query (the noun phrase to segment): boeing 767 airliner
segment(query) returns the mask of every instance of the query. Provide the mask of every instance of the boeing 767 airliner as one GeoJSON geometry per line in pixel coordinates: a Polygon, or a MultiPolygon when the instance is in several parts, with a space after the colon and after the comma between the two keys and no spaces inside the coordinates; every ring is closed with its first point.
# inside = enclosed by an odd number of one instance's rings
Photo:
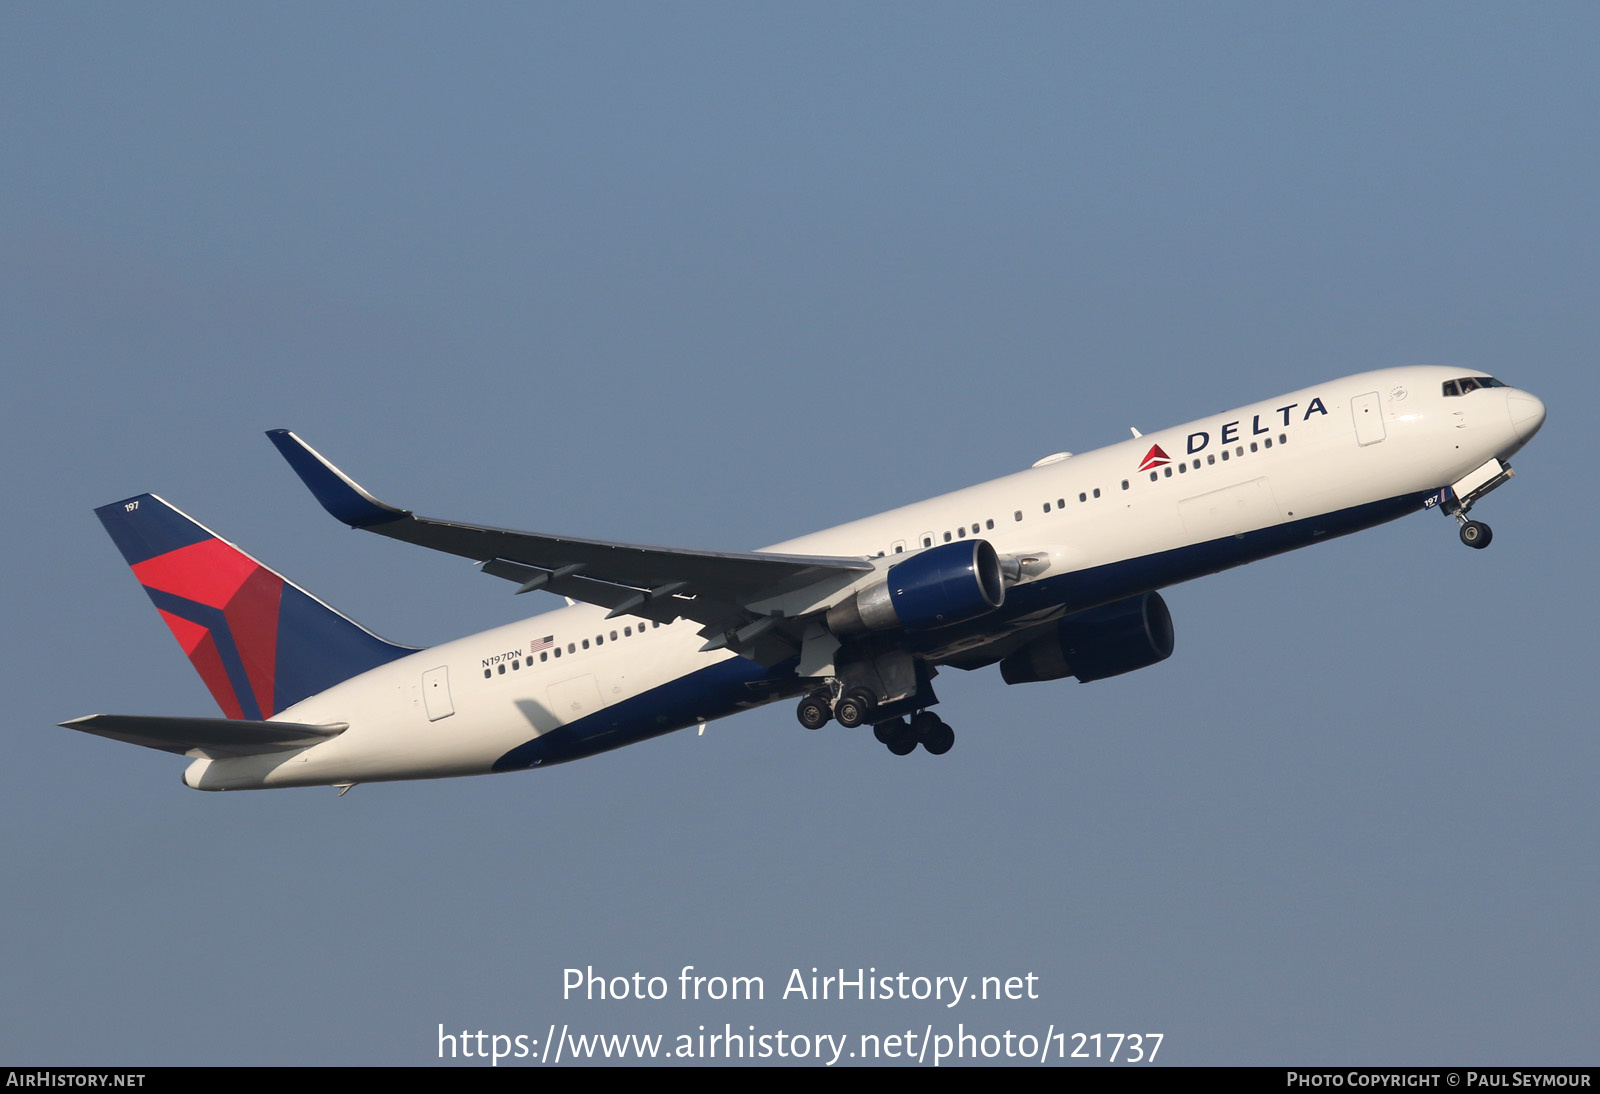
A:
{"type": "Polygon", "coordinates": [[[1477,501],[1513,475],[1507,462],[1544,424],[1541,400],[1480,372],[1414,366],[1354,375],[1076,456],[1061,452],[1015,474],[752,552],[711,552],[576,539],[425,518],[378,500],[288,430],[267,434],[324,508],[347,525],[471,559],[524,592],[542,589],[567,598],[569,606],[428,649],[395,645],[372,634],[150,493],[99,508],[100,518],[226,717],[91,715],[64,726],[190,757],[184,783],[204,791],[328,785],[504,772],[573,760],[787,698],[805,727],[868,725],[893,754],[948,752],[955,734],[933,711],[938,670],[997,667],[1008,685],[1073,677],[1085,683],[1153,665],[1173,653],[1175,633],[1159,589],[1434,507],[1455,518],[1466,546],[1487,547],[1491,530],[1467,515],[1477,501]]]}

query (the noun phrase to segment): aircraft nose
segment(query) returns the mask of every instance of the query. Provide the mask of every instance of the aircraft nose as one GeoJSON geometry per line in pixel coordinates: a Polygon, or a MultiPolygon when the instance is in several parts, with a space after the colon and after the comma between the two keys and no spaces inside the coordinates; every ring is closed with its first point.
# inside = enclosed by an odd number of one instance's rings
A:
{"type": "Polygon", "coordinates": [[[1524,391],[1516,390],[1510,393],[1508,400],[1508,409],[1513,427],[1519,439],[1526,442],[1543,426],[1546,416],[1546,406],[1540,399],[1524,391]]]}

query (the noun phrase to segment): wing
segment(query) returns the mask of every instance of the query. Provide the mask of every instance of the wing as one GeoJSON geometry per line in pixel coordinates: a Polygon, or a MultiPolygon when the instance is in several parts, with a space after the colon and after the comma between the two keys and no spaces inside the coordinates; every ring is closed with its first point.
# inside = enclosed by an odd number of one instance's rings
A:
{"type": "Polygon", "coordinates": [[[666,623],[684,617],[701,623],[707,649],[725,647],[764,664],[774,664],[799,652],[804,617],[875,569],[868,558],[701,551],[570,538],[480,526],[422,517],[378,500],[289,430],[272,430],[267,435],[328,513],[350,526],[481,562],[484,572],[519,584],[518,593],[540,589],[610,609],[610,616],[630,615],[666,623]]]}
{"type": "Polygon", "coordinates": [[[324,725],[222,718],[109,715],[102,714],[83,717],[59,724],[63,727],[129,743],[182,755],[211,757],[252,755],[286,750],[315,744],[338,735],[348,728],[348,723],[333,723],[324,725]]]}

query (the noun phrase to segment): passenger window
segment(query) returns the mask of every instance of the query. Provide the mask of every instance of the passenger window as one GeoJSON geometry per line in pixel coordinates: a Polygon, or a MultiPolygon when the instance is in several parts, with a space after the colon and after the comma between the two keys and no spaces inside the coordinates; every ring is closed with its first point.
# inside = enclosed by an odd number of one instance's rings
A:
{"type": "Polygon", "coordinates": [[[1101,496],[1101,492],[1099,488],[1094,488],[1093,495],[1095,498],[1099,498],[1101,496]]]}
{"type": "Polygon", "coordinates": [[[1264,447],[1270,449],[1273,444],[1272,438],[1268,437],[1263,441],[1264,447]]]}
{"type": "Polygon", "coordinates": [[[1150,480],[1155,483],[1158,479],[1158,472],[1153,469],[1150,473],[1150,480]]]}
{"type": "Polygon", "coordinates": [[[1244,449],[1242,445],[1236,448],[1235,453],[1237,456],[1242,457],[1244,454],[1244,449]]]}
{"type": "Polygon", "coordinates": [[[1185,464],[1178,464],[1178,470],[1179,474],[1183,474],[1187,472],[1188,466],[1185,462],[1185,464]]]}
{"type": "Polygon", "coordinates": [[[1121,480],[1121,489],[1125,491],[1130,489],[1129,480],[1121,480]]]}
{"type": "Polygon", "coordinates": [[[949,542],[952,540],[952,536],[951,532],[947,531],[943,533],[943,542],[949,542]]]}
{"type": "Polygon", "coordinates": [[[505,666],[502,662],[497,668],[497,672],[502,675],[505,674],[506,670],[505,666]]]}
{"type": "Polygon", "coordinates": [[[541,652],[540,657],[541,663],[548,661],[549,655],[548,651],[544,651],[546,652],[541,652]]]}
{"type": "Polygon", "coordinates": [[[978,523],[974,523],[971,527],[971,531],[975,534],[979,533],[980,527],[978,523]]]}
{"type": "Polygon", "coordinates": [[[1045,502],[1042,507],[1044,513],[1049,513],[1051,510],[1051,505],[1049,502],[1045,502]]]}
{"type": "Polygon", "coordinates": [[[616,641],[618,637],[618,633],[614,630],[610,632],[609,636],[611,640],[616,641]]]}
{"type": "Polygon", "coordinates": [[[1214,465],[1216,462],[1216,458],[1214,454],[1207,455],[1207,465],[1214,465]]]}
{"type": "Polygon", "coordinates": [[[1173,473],[1173,468],[1169,465],[1163,469],[1164,477],[1171,477],[1173,473]]]}
{"type": "Polygon", "coordinates": [[[1258,451],[1258,446],[1257,442],[1252,442],[1250,445],[1250,450],[1253,454],[1258,451]]]}
{"type": "Polygon", "coordinates": [[[964,526],[957,529],[957,534],[958,538],[965,538],[966,534],[966,530],[964,526]]]}
{"type": "Polygon", "coordinates": [[[1280,446],[1286,443],[1286,434],[1280,434],[1278,438],[1278,442],[1280,446]]]}
{"type": "Polygon", "coordinates": [[[587,650],[587,649],[591,648],[590,640],[586,638],[581,643],[583,649],[587,650]]]}
{"type": "Polygon", "coordinates": [[[904,549],[904,546],[897,545],[895,548],[895,553],[903,553],[904,549]]]}
{"type": "Polygon", "coordinates": [[[986,522],[986,528],[992,530],[994,527],[994,520],[990,517],[986,522]]]}
{"type": "Polygon", "coordinates": [[[924,537],[923,542],[923,547],[930,547],[932,544],[932,537],[924,537]]]}
{"type": "Polygon", "coordinates": [[[492,677],[492,670],[485,668],[484,671],[484,675],[486,679],[492,677]]]}
{"type": "Polygon", "coordinates": [[[1023,514],[1021,510],[1017,510],[1014,514],[1014,520],[1017,522],[1021,522],[1023,519],[1023,514]]]}
{"type": "Polygon", "coordinates": [[[1228,450],[1224,449],[1221,453],[1221,457],[1224,462],[1228,461],[1230,457],[1230,454],[1228,450]]]}
{"type": "Polygon", "coordinates": [[[1086,502],[1087,498],[1086,494],[1080,491],[1079,497],[1080,503],[1086,502]]]}

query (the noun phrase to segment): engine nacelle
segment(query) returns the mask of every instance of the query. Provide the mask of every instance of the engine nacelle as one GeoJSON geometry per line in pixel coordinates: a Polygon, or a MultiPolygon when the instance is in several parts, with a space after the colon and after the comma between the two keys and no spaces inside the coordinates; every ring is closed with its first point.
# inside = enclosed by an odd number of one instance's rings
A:
{"type": "Polygon", "coordinates": [[[1046,681],[1071,675],[1084,683],[1125,673],[1160,662],[1170,656],[1174,648],[1174,632],[1169,610],[1158,593],[1151,592],[1071,615],[1060,621],[1051,633],[1022,647],[999,662],[1006,684],[1046,681]]]}
{"type": "Polygon", "coordinates": [[[827,627],[837,636],[900,628],[911,630],[931,629],[968,620],[999,608],[1003,604],[1005,588],[1000,562],[991,543],[978,539],[928,548],[889,568],[884,580],[862,590],[827,611],[827,627]]]}

